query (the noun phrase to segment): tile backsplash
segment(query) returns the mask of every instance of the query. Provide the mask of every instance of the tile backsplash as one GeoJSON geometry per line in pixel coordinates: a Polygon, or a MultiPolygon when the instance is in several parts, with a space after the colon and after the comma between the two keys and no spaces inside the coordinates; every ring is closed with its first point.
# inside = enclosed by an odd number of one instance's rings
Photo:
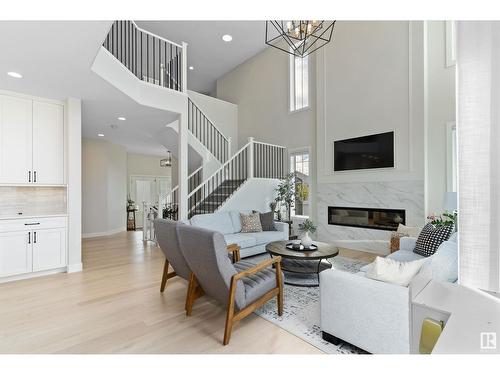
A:
{"type": "Polygon", "coordinates": [[[17,217],[43,215],[67,214],[67,198],[66,187],[10,187],[0,186],[0,217],[17,217]]]}

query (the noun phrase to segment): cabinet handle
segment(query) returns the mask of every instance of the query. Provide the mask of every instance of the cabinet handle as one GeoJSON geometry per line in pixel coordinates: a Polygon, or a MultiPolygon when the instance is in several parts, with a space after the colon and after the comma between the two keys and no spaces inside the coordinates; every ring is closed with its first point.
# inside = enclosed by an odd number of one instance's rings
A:
{"type": "Polygon", "coordinates": [[[28,182],[31,182],[31,171],[29,171],[28,174],[28,182]]]}
{"type": "Polygon", "coordinates": [[[37,242],[36,237],[36,230],[34,233],[34,243],[36,243],[37,242]]]}
{"type": "Polygon", "coordinates": [[[37,172],[35,170],[34,173],[34,182],[38,182],[36,180],[36,176],[37,172]]]}
{"type": "Polygon", "coordinates": [[[26,223],[23,225],[27,226],[36,225],[40,225],[40,222],[36,222],[34,223],[26,223]]]}
{"type": "Polygon", "coordinates": [[[31,244],[31,232],[28,232],[28,244],[31,244]]]}

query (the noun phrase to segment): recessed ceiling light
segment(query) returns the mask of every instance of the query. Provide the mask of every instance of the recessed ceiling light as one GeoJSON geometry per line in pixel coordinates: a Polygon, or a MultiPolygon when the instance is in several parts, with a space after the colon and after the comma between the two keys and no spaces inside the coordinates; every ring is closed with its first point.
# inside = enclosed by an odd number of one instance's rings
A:
{"type": "Polygon", "coordinates": [[[104,135],[105,134],[101,133],[96,134],[100,137],[104,137],[104,135]]]}
{"type": "Polygon", "coordinates": [[[189,66],[189,70],[194,70],[194,67],[193,66],[189,66]]]}
{"type": "Polygon", "coordinates": [[[117,119],[121,121],[125,121],[127,119],[124,117],[118,117],[117,119]]]}
{"type": "Polygon", "coordinates": [[[7,73],[10,77],[17,78],[22,78],[23,76],[19,73],[11,71],[12,72],[7,72],[7,73]]]}
{"type": "Polygon", "coordinates": [[[222,40],[226,42],[229,42],[233,40],[231,39],[233,39],[231,35],[227,34],[226,34],[222,36],[222,40]]]}

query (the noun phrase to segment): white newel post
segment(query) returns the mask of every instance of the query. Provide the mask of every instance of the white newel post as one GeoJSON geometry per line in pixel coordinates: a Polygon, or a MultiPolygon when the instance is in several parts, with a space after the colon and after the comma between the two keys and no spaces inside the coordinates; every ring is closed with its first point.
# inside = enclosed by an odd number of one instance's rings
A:
{"type": "Polygon", "coordinates": [[[228,138],[227,139],[227,145],[228,151],[227,156],[227,160],[232,156],[231,143],[231,137],[230,137],[228,138]]]}
{"type": "Polygon", "coordinates": [[[187,80],[187,43],[183,42],[182,47],[182,90],[186,95],[186,104],[182,112],[179,116],[178,137],[178,215],[178,220],[186,220],[188,217],[188,115],[187,80]]]}
{"type": "Polygon", "coordinates": [[[249,136],[248,140],[249,144],[248,159],[247,161],[248,165],[248,179],[253,178],[254,176],[254,138],[249,136]]]}

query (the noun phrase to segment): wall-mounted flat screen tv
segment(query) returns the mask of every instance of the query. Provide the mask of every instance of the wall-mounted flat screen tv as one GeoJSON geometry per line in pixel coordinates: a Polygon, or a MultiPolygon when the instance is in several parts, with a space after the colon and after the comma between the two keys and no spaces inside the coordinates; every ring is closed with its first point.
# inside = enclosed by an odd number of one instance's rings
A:
{"type": "Polygon", "coordinates": [[[342,140],[334,141],[334,171],[342,171],[366,169],[381,168],[389,168],[394,167],[394,132],[388,132],[379,134],[360,137],[342,140]]]}

